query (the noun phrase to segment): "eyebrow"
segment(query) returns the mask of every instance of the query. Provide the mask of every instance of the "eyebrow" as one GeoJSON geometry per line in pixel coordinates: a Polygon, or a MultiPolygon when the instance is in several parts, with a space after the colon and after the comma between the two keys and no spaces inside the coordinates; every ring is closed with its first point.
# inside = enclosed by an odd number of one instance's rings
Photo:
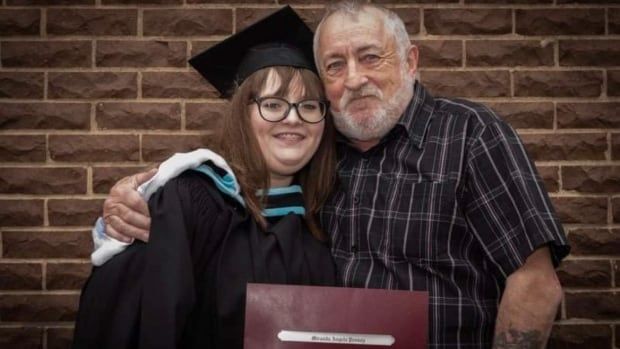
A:
{"type": "MultiPolygon", "coordinates": [[[[376,44],[368,44],[360,47],[356,49],[355,53],[359,53],[365,51],[373,49],[381,49],[381,46],[376,44]]],[[[323,60],[325,60],[343,56],[342,54],[337,51],[328,51],[323,60]]]]}
{"type": "Polygon", "coordinates": [[[330,51],[332,52],[328,52],[322,59],[323,62],[327,60],[342,56],[343,55],[334,51],[330,51]]]}
{"type": "MultiPolygon", "coordinates": [[[[322,64],[328,60],[336,58],[340,58],[344,55],[337,50],[330,50],[332,51],[327,51],[326,55],[321,60],[321,64],[322,64]]],[[[381,46],[378,44],[371,43],[373,44],[367,44],[360,47],[356,49],[355,53],[358,54],[361,52],[363,52],[371,49],[375,49],[380,50],[381,46]]]]}
{"type": "Polygon", "coordinates": [[[369,45],[365,45],[357,49],[356,52],[357,53],[373,49],[380,49],[380,47],[374,44],[367,44],[369,45]]]}

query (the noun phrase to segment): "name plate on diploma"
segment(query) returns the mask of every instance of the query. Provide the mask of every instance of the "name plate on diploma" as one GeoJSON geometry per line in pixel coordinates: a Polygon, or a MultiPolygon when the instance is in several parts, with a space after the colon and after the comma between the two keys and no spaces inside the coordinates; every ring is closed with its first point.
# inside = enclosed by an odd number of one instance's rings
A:
{"type": "Polygon", "coordinates": [[[244,340],[244,349],[344,349],[363,348],[418,349],[427,348],[428,318],[428,293],[420,291],[401,291],[391,290],[263,284],[248,284],[247,289],[244,340]]]}

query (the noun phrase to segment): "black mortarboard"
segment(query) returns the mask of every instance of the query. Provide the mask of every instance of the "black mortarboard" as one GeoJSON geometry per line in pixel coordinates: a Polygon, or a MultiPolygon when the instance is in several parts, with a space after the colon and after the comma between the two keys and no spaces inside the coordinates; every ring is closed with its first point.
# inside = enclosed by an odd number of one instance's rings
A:
{"type": "Polygon", "coordinates": [[[316,72],[312,50],[313,32],[290,6],[286,6],[237,33],[190,59],[189,63],[219,91],[223,97],[229,97],[236,83],[240,84],[243,80],[256,71],[271,66],[290,66],[308,69],[316,72]]]}

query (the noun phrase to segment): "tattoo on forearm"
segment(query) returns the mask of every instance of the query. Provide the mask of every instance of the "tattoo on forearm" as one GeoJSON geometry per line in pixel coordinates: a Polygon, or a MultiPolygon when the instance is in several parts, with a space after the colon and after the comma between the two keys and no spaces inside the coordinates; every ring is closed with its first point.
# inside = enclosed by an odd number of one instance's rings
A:
{"type": "Polygon", "coordinates": [[[524,331],[513,329],[509,329],[506,331],[497,333],[494,342],[493,349],[538,349],[542,348],[543,342],[541,332],[536,330],[530,330],[524,331]]]}

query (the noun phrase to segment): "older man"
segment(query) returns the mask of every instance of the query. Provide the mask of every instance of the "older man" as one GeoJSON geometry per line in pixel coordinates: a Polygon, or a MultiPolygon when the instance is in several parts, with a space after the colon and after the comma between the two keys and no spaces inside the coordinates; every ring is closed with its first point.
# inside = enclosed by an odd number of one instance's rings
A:
{"type": "MultiPolygon", "coordinates": [[[[418,49],[411,45],[403,23],[393,12],[374,5],[343,2],[330,6],[315,35],[315,57],[341,138],[339,144],[339,186],[322,212],[321,220],[332,241],[332,252],[345,286],[357,287],[428,290],[430,294],[429,348],[539,348],[545,346],[562,294],[554,267],[568,252],[563,231],[534,167],[514,130],[485,107],[468,101],[434,98],[416,79],[418,49]]],[[[148,239],[148,211],[135,192],[135,187],[148,176],[141,174],[122,181],[116,185],[104,206],[108,234],[122,239],[124,235],[148,239]]]]}

